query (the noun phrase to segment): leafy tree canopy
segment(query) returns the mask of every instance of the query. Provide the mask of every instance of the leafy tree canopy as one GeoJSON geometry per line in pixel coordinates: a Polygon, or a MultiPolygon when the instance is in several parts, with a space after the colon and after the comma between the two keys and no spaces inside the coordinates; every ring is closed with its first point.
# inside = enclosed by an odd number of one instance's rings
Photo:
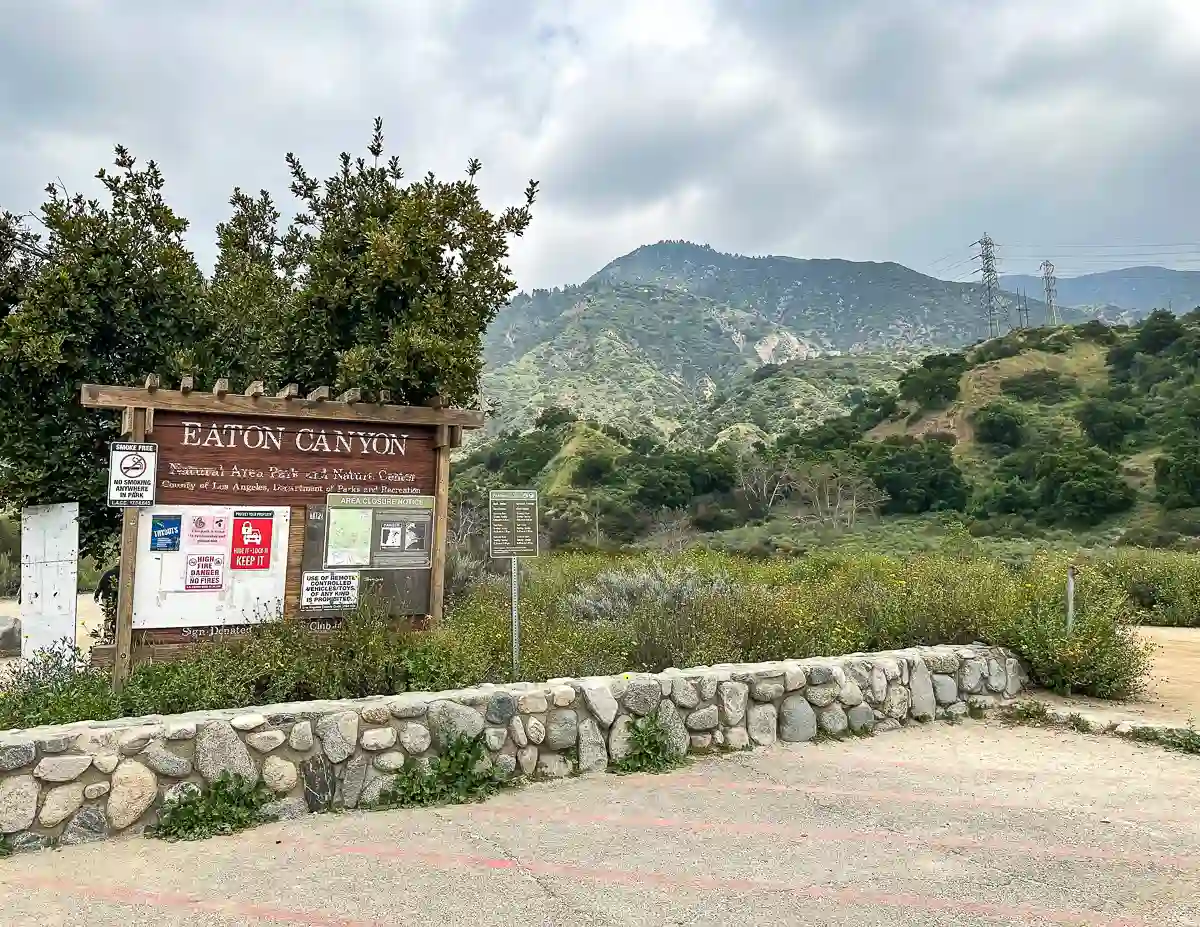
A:
{"type": "Polygon", "coordinates": [[[71,500],[80,501],[82,551],[102,557],[110,553],[117,515],[105,507],[106,447],[119,428],[113,416],[84,411],[77,395],[83,381],[136,386],[152,371],[168,379],[186,373],[207,377],[229,376],[236,389],[253,379],[391,392],[394,401],[419,405],[438,395],[448,404],[469,405],[477,402],[482,333],[516,286],[506,262],[510,240],[528,229],[538,185],[530,181],[522,204],[494,214],[482,205],[476,184],[481,162],[470,160],[464,180],[439,181],[431,174],[408,184],[395,156],[383,162],[382,123],[377,119],[366,158],[342,153],[338,172],[321,183],[291,154],[287,158],[299,211],[285,232],[279,229],[280,213],[266,192],[254,197],[235,189],[230,218],[217,227],[218,257],[211,279],[205,280],[183,238],[189,224],[165,202],[163,176],[154,161],[141,168],[126,148],[116,148],[115,170],[99,172],[105,201],[72,194],[52,184],[33,230],[27,218],[0,214],[0,497],[7,507],[71,500]]]}

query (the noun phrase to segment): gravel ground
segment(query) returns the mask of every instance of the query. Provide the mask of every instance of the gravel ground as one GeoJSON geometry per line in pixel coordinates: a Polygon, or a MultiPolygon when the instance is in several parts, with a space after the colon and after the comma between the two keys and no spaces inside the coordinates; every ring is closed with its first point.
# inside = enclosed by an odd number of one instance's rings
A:
{"type": "Polygon", "coordinates": [[[955,726],[936,723],[868,740],[785,746],[698,762],[670,776],[597,776],[529,786],[480,805],[432,810],[316,816],[200,843],[172,844],[136,839],[0,860],[0,919],[6,925],[76,925],[95,927],[288,924],[351,927],[386,925],[658,925],[795,924],[899,927],[1009,924],[1131,927],[1200,925],[1200,759],[1098,736],[969,722],[955,726]]]}

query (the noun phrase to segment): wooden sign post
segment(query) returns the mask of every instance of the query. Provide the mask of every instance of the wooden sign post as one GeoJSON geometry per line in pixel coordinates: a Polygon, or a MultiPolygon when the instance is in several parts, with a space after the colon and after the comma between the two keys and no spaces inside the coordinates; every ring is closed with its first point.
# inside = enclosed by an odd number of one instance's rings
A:
{"type": "Polygon", "coordinates": [[[294,383],[269,396],[257,380],[241,394],[230,393],[228,380],[219,378],[211,393],[195,391],[192,377],[185,377],[178,391],[160,389],[157,376],[150,376],[144,389],[85,384],[80,398],[85,407],[122,411],[124,441],[154,442],[157,462],[152,508],[123,508],[115,646],[93,648],[93,662],[112,662],[115,685],[122,686],[139,655],[168,659],[201,634],[232,633],[264,619],[250,612],[252,604],[274,599],[285,614],[335,619],[353,609],[361,592],[376,595],[393,605],[392,615],[442,616],[451,450],[461,445],[463,429],[483,426],[483,413],[440,406],[410,407],[363,401],[359,390],[349,390],[334,400],[324,386],[301,398],[294,383]],[[139,577],[138,554],[151,557],[153,570],[139,577]]]}

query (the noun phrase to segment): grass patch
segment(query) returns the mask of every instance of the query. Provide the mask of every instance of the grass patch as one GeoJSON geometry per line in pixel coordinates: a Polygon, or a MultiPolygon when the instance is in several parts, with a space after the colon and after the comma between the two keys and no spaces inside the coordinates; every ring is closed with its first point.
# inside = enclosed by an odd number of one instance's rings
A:
{"type": "Polygon", "coordinates": [[[668,734],[656,716],[650,715],[632,722],[629,731],[629,752],[621,759],[609,765],[609,770],[618,774],[647,773],[664,773],[684,765],[685,761],[672,747],[668,734]]]}
{"type": "Polygon", "coordinates": [[[421,807],[479,802],[515,784],[516,780],[508,778],[488,763],[488,754],[481,734],[473,738],[460,737],[449,743],[442,754],[431,760],[427,767],[422,764],[412,763],[405,765],[382,791],[379,800],[370,806],[374,810],[421,807]]]}
{"type": "Polygon", "coordinates": [[[1049,708],[1045,703],[1035,699],[1024,699],[1012,705],[1004,706],[1002,710],[1002,717],[1007,723],[1040,726],[1051,724],[1049,708]]]}
{"type": "Polygon", "coordinates": [[[206,839],[213,836],[234,834],[271,820],[262,809],[274,797],[262,782],[252,784],[239,774],[222,773],[220,777],[208,787],[188,790],[164,803],[157,824],[151,832],[152,836],[170,841],[206,839]]]}

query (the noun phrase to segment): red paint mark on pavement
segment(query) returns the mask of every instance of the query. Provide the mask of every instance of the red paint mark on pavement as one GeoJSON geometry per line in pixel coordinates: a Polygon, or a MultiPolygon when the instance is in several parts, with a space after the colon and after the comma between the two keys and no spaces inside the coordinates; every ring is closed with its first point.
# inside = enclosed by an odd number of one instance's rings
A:
{"type": "MultiPolygon", "coordinates": [[[[998,799],[983,799],[965,795],[941,793],[925,793],[891,790],[859,789],[766,782],[750,782],[719,780],[688,776],[671,776],[669,785],[679,786],[689,791],[710,792],[748,792],[795,793],[818,797],[839,797],[894,802],[954,805],[971,808],[991,808],[1034,812],[1049,811],[1096,816],[1131,821],[1178,824],[1185,823],[1178,817],[1148,814],[1125,809],[1095,808],[1057,804],[1049,805],[998,799]]],[[[643,780],[630,777],[629,785],[662,787],[649,778],[643,780]]]]}
{"type": "Polygon", "coordinates": [[[1182,869],[1200,869],[1200,855],[1182,856],[1109,850],[1101,848],[1019,841],[1006,838],[985,838],[933,835],[912,835],[882,828],[801,828],[765,823],[748,823],[721,821],[705,821],[637,816],[579,814],[568,810],[560,812],[533,811],[529,809],[473,808],[466,814],[469,819],[490,818],[508,821],[555,822],[578,825],[608,825],[631,829],[669,829],[739,835],[771,835],[806,841],[839,841],[852,842],[879,839],[906,844],[915,848],[960,849],[1016,854],[1039,855],[1071,860],[1113,861],[1127,864],[1182,869]]]}
{"type": "Polygon", "coordinates": [[[2,882],[30,890],[51,892],[57,895],[82,897],[87,900],[142,907],[171,909],[216,914],[231,918],[245,918],[274,923],[294,924],[303,927],[394,927],[395,921],[368,921],[313,912],[287,909],[266,905],[207,899],[195,895],[144,890],[116,885],[87,885],[65,880],[21,876],[11,877],[6,873],[2,882]]]}
{"type": "MultiPolygon", "coordinates": [[[[635,871],[581,866],[406,849],[381,845],[340,845],[321,841],[312,843],[310,848],[337,854],[399,860],[421,864],[434,869],[504,869],[532,875],[558,876],[623,886],[654,887],[671,890],[688,889],[703,891],[770,892],[795,895],[809,900],[855,906],[896,908],[928,913],[947,913],[1005,920],[1024,924],[1031,920],[1055,924],[1085,927],[1154,927],[1154,923],[1140,917],[1110,915],[1094,911],[1072,911],[1021,904],[1012,905],[900,892],[883,892],[819,885],[796,886],[788,883],[757,879],[734,879],[718,877],[691,877],[641,870],[635,871]]],[[[306,842],[301,841],[296,845],[304,849],[306,842]]]]}

